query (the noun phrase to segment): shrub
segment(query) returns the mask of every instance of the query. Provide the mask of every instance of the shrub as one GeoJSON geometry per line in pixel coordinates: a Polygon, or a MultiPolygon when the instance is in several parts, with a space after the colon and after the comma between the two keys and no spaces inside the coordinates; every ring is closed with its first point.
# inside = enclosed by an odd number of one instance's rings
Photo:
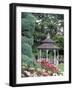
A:
{"type": "Polygon", "coordinates": [[[28,66],[33,64],[33,59],[27,56],[28,55],[23,55],[21,56],[22,64],[22,65],[27,64],[28,66]]]}
{"type": "Polygon", "coordinates": [[[35,18],[32,14],[28,14],[25,18],[22,18],[22,23],[21,21],[22,25],[21,23],[22,27],[22,32],[29,31],[32,33],[35,29],[35,18]]]}
{"type": "Polygon", "coordinates": [[[22,31],[22,36],[26,36],[28,38],[32,38],[32,33],[29,31],[22,31]]]}
{"type": "Polygon", "coordinates": [[[22,55],[21,60],[22,65],[27,65],[27,67],[39,68],[40,66],[40,64],[36,63],[34,57],[32,58],[30,58],[26,55],[22,55]]]}
{"type": "Polygon", "coordinates": [[[26,36],[22,36],[22,43],[26,43],[32,46],[33,44],[33,38],[27,38],[26,36]]]}
{"type": "Polygon", "coordinates": [[[22,42],[22,54],[26,55],[31,58],[33,57],[32,50],[31,46],[28,44],[24,42],[23,44],[22,42]]]}
{"type": "Polygon", "coordinates": [[[22,16],[21,14],[22,18],[26,18],[28,13],[26,13],[22,12],[22,16]]]}

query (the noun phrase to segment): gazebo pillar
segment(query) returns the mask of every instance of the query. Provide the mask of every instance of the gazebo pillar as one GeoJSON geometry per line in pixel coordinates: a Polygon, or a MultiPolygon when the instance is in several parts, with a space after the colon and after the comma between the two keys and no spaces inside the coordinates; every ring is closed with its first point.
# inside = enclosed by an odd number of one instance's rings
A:
{"type": "Polygon", "coordinates": [[[59,50],[57,50],[57,56],[59,60],[59,50]]]}
{"type": "Polygon", "coordinates": [[[48,50],[46,50],[46,58],[48,61],[48,50]]]}
{"type": "Polygon", "coordinates": [[[56,50],[54,50],[54,64],[56,65],[57,64],[56,55],[56,50]]]}
{"type": "Polygon", "coordinates": [[[41,61],[41,48],[40,50],[40,57],[39,57],[41,61]]]}
{"type": "Polygon", "coordinates": [[[57,66],[59,62],[59,50],[57,50],[57,66]]]}
{"type": "Polygon", "coordinates": [[[40,57],[39,53],[40,53],[38,49],[38,60],[40,57]]]}

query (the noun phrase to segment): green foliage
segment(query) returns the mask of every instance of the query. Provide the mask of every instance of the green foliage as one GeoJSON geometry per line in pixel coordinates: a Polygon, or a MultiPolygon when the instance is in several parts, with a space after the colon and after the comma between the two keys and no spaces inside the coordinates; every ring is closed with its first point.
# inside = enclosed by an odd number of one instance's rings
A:
{"type": "Polygon", "coordinates": [[[33,62],[32,58],[30,58],[26,55],[22,54],[21,61],[22,59],[22,64],[24,65],[25,64],[29,65],[33,64],[33,62]]]}
{"type": "Polygon", "coordinates": [[[53,52],[51,51],[49,51],[48,57],[51,59],[53,59],[53,52]]]}
{"type": "Polygon", "coordinates": [[[32,38],[32,33],[29,31],[24,31],[23,33],[22,31],[22,36],[26,36],[28,38],[32,38]]]}
{"type": "Polygon", "coordinates": [[[48,30],[51,36],[51,39],[55,34],[56,36],[57,30],[57,26],[52,23],[51,23],[48,25],[49,29],[50,30],[48,30]]]}
{"type": "Polygon", "coordinates": [[[25,37],[27,36],[22,36],[22,43],[26,43],[32,46],[33,44],[33,37],[31,38],[25,37]]]}
{"type": "Polygon", "coordinates": [[[55,35],[53,38],[57,44],[60,48],[61,49],[63,50],[64,48],[64,37],[59,35],[55,35]]]}
{"type": "Polygon", "coordinates": [[[33,32],[34,30],[34,25],[35,23],[34,22],[29,20],[29,18],[23,18],[22,21],[22,31],[29,31],[33,32]]]}
{"type": "Polygon", "coordinates": [[[62,63],[58,65],[58,68],[62,71],[60,72],[64,72],[64,64],[62,63]]]}
{"type": "MultiPolygon", "coordinates": [[[[38,52],[36,47],[40,45],[40,42],[46,38],[48,32],[50,35],[51,39],[55,40],[57,43],[57,44],[60,48],[61,49],[63,50],[64,46],[64,40],[63,36],[59,36],[58,38],[58,36],[56,37],[58,31],[60,31],[60,28],[63,27],[64,27],[64,15],[62,14],[48,14],[40,13],[42,14],[38,13],[33,13],[33,15],[37,18],[36,22],[37,21],[35,26],[35,30],[33,34],[34,38],[34,42],[33,49],[34,55],[37,57],[38,52]]],[[[63,52],[63,51],[60,50],[60,52],[64,53],[63,52]]],[[[43,55],[45,58],[44,54],[43,55]]]]}
{"type": "Polygon", "coordinates": [[[28,13],[22,13],[22,17],[21,22],[22,28],[21,26],[22,30],[22,39],[21,37],[22,42],[21,40],[22,46],[21,45],[22,50],[21,48],[22,54],[24,55],[23,58],[24,56],[24,60],[22,57],[22,61],[26,62],[27,61],[31,63],[29,64],[33,64],[29,61],[31,61],[35,60],[34,56],[32,52],[33,38],[33,36],[32,35],[35,29],[35,18],[32,14],[28,13]]]}
{"type": "Polygon", "coordinates": [[[43,13],[39,14],[38,12],[37,14],[33,14],[34,16],[38,18],[39,22],[37,22],[35,27],[35,31],[34,32],[35,34],[34,35],[35,38],[34,39],[35,39],[35,41],[39,41],[40,42],[43,39],[45,38],[46,35],[49,31],[51,38],[56,35],[58,30],[60,30],[61,27],[64,27],[64,15],[63,14],[43,14],[43,13]],[[39,40],[37,40],[38,38],[39,40]],[[39,33],[41,33],[39,34],[39,33]],[[40,38],[40,37],[42,37],[40,38]],[[46,28],[45,27],[46,27],[46,28]],[[40,36],[41,35],[41,36],[40,36]]]}
{"type": "Polygon", "coordinates": [[[28,14],[29,13],[26,13],[22,12],[21,17],[22,18],[26,18],[28,14]]]}
{"type": "Polygon", "coordinates": [[[35,31],[33,34],[34,38],[34,41],[37,43],[42,42],[40,41],[46,38],[46,34],[42,32],[35,31]]]}
{"type": "Polygon", "coordinates": [[[22,54],[21,59],[22,66],[23,65],[27,65],[28,67],[32,67],[37,68],[41,66],[37,63],[36,64],[36,60],[35,62],[33,58],[30,58],[26,55],[22,54]]]}
{"type": "Polygon", "coordinates": [[[22,35],[25,31],[29,31],[29,33],[32,33],[35,29],[35,17],[31,14],[26,14],[28,15],[24,18],[22,18],[22,23],[21,21],[22,29],[22,35]]]}
{"type": "Polygon", "coordinates": [[[26,55],[31,58],[33,57],[32,49],[30,45],[24,42],[23,44],[22,42],[22,54],[26,55]]]}

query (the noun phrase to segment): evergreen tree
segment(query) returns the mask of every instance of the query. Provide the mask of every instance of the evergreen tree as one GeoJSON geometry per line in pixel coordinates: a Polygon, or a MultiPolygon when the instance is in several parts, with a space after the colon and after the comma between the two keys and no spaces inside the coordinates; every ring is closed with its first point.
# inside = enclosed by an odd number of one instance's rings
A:
{"type": "Polygon", "coordinates": [[[22,12],[22,17],[21,22],[22,28],[21,26],[22,30],[22,36],[21,40],[22,38],[21,42],[22,46],[20,47],[23,49],[21,49],[23,57],[22,55],[22,62],[26,62],[26,60],[28,65],[30,61],[32,64],[34,63],[32,63],[33,59],[35,60],[34,56],[32,52],[33,38],[33,36],[32,35],[35,29],[35,18],[32,14],[26,13],[27,14],[23,13],[22,12]]]}

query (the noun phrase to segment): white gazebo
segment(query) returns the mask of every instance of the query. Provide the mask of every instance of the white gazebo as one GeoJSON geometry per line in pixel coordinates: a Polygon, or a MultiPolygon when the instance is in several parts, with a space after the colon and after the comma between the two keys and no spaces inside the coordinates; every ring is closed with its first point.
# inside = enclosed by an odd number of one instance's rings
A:
{"type": "Polygon", "coordinates": [[[57,44],[51,39],[50,38],[49,34],[48,37],[40,43],[43,43],[41,45],[37,47],[39,52],[38,55],[38,60],[41,60],[39,61],[44,60],[48,60],[48,61],[50,64],[49,60],[50,58],[48,56],[48,52],[51,51],[53,52],[53,60],[52,64],[57,65],[58,65],[59,55],[59,47],[55,45],[57,44]],[[42,56],[42,52],[45,51],[45,56],[47,57],[43,58],[42,56]]]}

